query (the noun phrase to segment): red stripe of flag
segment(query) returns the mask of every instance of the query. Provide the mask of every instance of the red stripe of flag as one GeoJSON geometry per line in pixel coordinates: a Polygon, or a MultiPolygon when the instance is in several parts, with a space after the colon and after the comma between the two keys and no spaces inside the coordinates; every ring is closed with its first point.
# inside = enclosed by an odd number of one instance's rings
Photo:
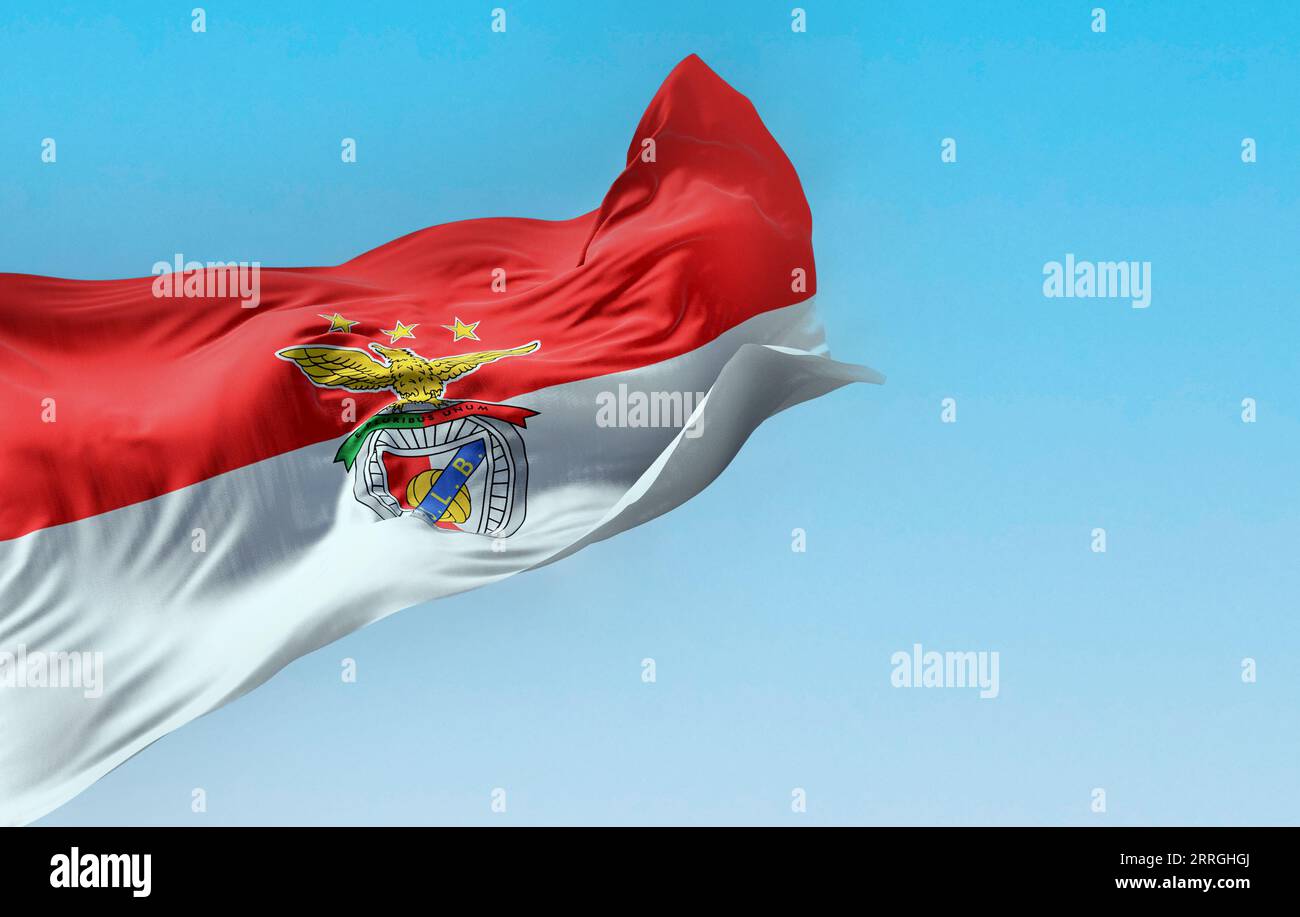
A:
{"type": "Polygon", "coordinates": [[[313,387],[295,366],[274,356],[279,348],[318,344],[363,348],[400,322],[417,326],[415,337],[395,342],[427,357],[517,346],[540,339],[540,351],[454,382],[449,398],[501,402],[539,388],[657,363],[693,350],[754,315],[802,301],[815,291],[810,213],[794,169],[746,100],[693,56],[680,63],[656,94],[631,140],[625,167],[597,211],[570,220],[484,219],[436,226],[405,236],[336,267],[261,270],[260,305],[248,310],[233,298],[154,298],[152,278],[92,282],[0,273],[0,398],[6,417],[0,448],[0,540],[123,507],[301,447],[345,436],[355,424],[342,421],[341,398],[357,399],[356,423],[393,401],[391,393],[357,393],[313,387]],[[458,318],[477,323],[478,340],[459,340],[440,327],[458,318]],[[355,323],[350,333],[330,332],[320,314],[337,312],[355,323]],[[493,270],[505,270],[506,292],[492,292],[493,270]],[[807,273],[806,287],[794,292],[790,278],[797,268],[807,273]],[[655,140],[655,162],[641,158],[646,139],[655,140]],[[45,399],[53,398],[56,422],[45,423],[45,399]]]}

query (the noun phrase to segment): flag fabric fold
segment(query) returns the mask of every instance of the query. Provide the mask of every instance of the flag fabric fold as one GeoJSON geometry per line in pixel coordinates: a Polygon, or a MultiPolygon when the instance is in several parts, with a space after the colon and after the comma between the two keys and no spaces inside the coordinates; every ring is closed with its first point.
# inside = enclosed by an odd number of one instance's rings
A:
{"type": "Polygon", "coordinates": [[[570,220],[482,219],[425,228],[331,268],[260,269],[250,278],[234,265],[204,266],[129,280],[83,281],[0,273],[0,392],[5,406],[0,471],[0,823],[24,824],[50,811],[159,737],[253,688],[294,659],[392,612],[544,565],[670,510],[708,485],[765,417],[852,381],[883,381],[872,370],[830,360],[815,315],[811,215],[794,169],[749,102],[692,55],[671,72],[636,128],[623,169],[597,210],[570,220]]]}

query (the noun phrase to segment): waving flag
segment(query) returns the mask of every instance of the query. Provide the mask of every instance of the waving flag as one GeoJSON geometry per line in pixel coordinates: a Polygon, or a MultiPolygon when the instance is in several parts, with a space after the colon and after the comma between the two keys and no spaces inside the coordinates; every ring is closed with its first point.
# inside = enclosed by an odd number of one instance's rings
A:
{"type": "Polygon", "coordinates": [[[261,269],[258,265],[178,265],[141,279],[90,282],[0,274],[0,382],[5,414],[0,470],[0,823],[26,823],[57,806],[157,738],[262,683],[290,661],[389,613],[545,564],[667,511],[707,486],[765,417],[852,381],[882,381],[870,370],[829,360],[811,308],[815,285],[810,213],[794,169],[748,102],[692,56],[671,73],[637,126],[622,171],[597,210],[570,220],[482,219],[423,229],[332,268],[261,269]],[[401,577],[372,577],[376,569],[404,571],[401,577]]]}

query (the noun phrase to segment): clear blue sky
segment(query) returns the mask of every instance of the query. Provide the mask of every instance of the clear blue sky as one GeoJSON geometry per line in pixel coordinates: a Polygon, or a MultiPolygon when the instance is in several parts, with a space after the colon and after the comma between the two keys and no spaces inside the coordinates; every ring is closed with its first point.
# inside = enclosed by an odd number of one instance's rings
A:
{"type": "Polygon", "coordinates": [[[821,306],[834,354],[880,368],[889,383],[848,389],[769,421],[714,486],[677,512],[558,564],[487,589],[396,615],[295,663],[258,691],[158,742],[43,823],[848,823],[1203,824],[1300,822],[1300,628],[1297,241],[1300,236],[1300,7],[1287,3],[807,3],[808,33],[790,32],[790,2],[208,3],[208,33],[190,33],[194,4],[9,2],[0,18],[0,270],[90,278],[140,276],[173,254],[289,266],[335,263],[424,225],[477,216],[568,217],[595,207],[619,167],[639,114],[673,64],[693,51],[751,99],[801,175],[814,215],[821,306]],[[889,655],[918,642],[928,649],[999,651],[1001,694],[891,688],[889,655]],[[1105,299],[1044,299],[1041,267],[1071,251],[1080,259],[1152,261],[1151,308],[1105,299]],[[357,138],[358,164],[339,162],[340,138],[357,138]],[[41,138],[58,140],[57,165],[39,162],[41,138]],[[508,9],[505,35],[488,30],[493,5],[508,9]],[[340,682],[341,658],[357,659],[359,683],[340,682]],[[489,812],[492,788],[507,788],[508,813],[489,812]],[[1092,787],[1107,789],[1107,813],[1088,811],[1092,787]],[[657,659],[658,683],[640,682],[641,658],[657,659]],[[207,790],[208,813],[190,813],[191,788],[207,790]],[[808,813],[790,812],[791,788],[807,789],[808,813]],[[1107,33],[1091,32],[1089,9],[1107,9],[1107,33]],[[1241,683],[1244,656],[1258,659],[1258,683],[1241,683]],[[1108,553],[1090,551],[1092,528],[1107,528],[1108,553]],[[958,162],[940,163],[942,138],[957,139],[958,162]],[[944,397],[957,399],[958,423],[939,422],[944,397]],[[1258,399],[1258,423],[1240,422],[1244,397],[1258,399]],[[1257,139],[1258,163],[1241,162],[1242,137],[1257,139]],[[789,550],[794,527],[808,531],[807,554],[789,550]]]}

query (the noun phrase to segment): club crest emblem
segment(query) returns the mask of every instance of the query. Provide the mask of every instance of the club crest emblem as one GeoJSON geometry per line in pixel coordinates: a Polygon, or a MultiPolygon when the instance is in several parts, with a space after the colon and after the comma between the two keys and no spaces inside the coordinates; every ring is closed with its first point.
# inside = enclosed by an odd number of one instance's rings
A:
{"type": "Polygon", "coordinates": [[[539,340],[519,347],[427,359],[409,349],[370,343],[370,350],[324,345],[284,348],[275,356],[295,364],[315,386],[356,391],[392,391],[399,399],[359,425],[342,443],[334,459],[353,475],[355,498],[385,519],[412,513],[441,528],[507,538],[523,523],[526,506],[528,467],[522,431],[533,411],[513,405],[443,399],[448,383],[502,358],[526,355],[539,349],[539,340]]]}

